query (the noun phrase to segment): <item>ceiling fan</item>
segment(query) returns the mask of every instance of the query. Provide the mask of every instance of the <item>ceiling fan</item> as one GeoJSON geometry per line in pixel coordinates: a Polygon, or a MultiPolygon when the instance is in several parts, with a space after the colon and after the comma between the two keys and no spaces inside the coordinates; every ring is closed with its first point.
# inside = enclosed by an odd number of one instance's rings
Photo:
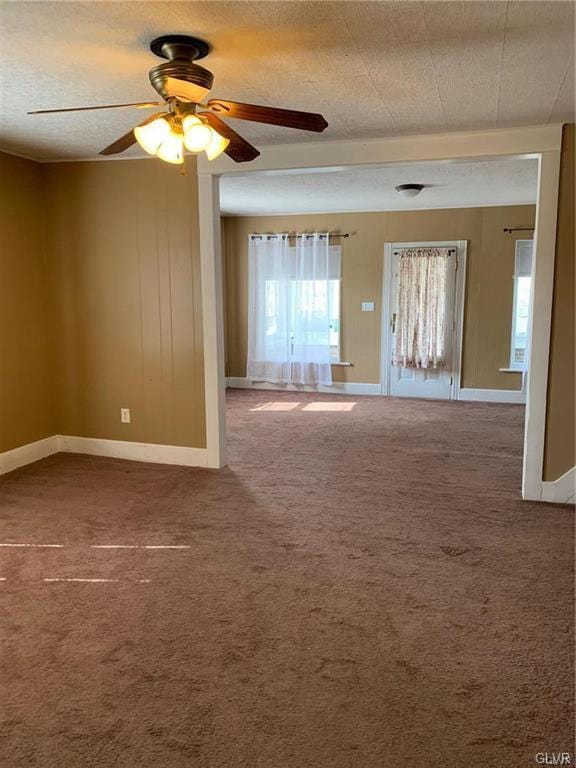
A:
{"type": "Polygon", "coordinates": [[[204,151],[210,161],[224,152],[237,163],[250,161],[259,156],[260,152],[222,120],[221,116],[316,132],[323,132],[328,125],[322,114],[260,106],[212,98],[203,104],[213,85],[213,73],[195,63],[209,54],[210,47],[205,41],[185,35],[165,35],[153,40],[150,46],[153,53],[167,61],[152,68],[149,73],[150,83],[165,102],[144,102],[61,109],[37,110],[27,114],[47,114],[130,107],[144,109],[162,106],[164,110],[153,114],[100,152],[101,156],[121,153],[137,142],[147,152],[171,163],[180,164],[184,163],[184,149],[197,154],[204,151]]]}

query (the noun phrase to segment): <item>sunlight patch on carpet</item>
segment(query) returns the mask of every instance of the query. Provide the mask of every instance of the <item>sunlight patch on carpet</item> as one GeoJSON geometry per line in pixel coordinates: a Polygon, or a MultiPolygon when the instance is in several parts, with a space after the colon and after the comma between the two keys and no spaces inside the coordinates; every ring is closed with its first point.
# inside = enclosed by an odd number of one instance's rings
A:
{"type": "Polygon", "coordinates": [[[276,402],[270,402],[261,404],[249,410],[253,411],[291,411],[297,408],[300,404],[300,402],[288,402],[278,401],[276,402]]]}
{"type": "Polygon", "coordinates": [[[33,543],[0,543],[0,547],[7,548],[29,547],[32,548],[62,548],[65,546],[62,544],[55,544],[33,543]]]}
{"type": "Polygon", "coordinates": [[[351,411],[357,404],[357,402],[311,402],[302,408],[303,411],[323,412],[321,411],[330,412],[342,412],[351,411]]]}
{"type": "Polygon", "coordinates": [[[186,550],[190,549],[190,545],[139,545],[117,544],[102,544],[100,545],[90,545],[90,548],[97,549],[136,549],[159,550],[186,550]]]}

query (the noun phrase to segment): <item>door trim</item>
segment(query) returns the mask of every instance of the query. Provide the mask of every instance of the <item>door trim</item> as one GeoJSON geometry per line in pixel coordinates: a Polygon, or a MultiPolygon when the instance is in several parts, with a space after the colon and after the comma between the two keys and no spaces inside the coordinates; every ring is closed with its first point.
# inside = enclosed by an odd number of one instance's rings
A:
{"type": "Polygon", "coordinates": [[[450,389],[450,400],[458,399],[460,388],[462,361],[462,343],[467,254],[467,240],[443,240],[441,241],[395,242],[388,242],[384,243],[382,298],[380,378],[381,394],[386,396],[390,394],[390,366],[391,354],[390,333],[392,269],[392,256],[394,248],[437,247],[443,247],[448,246],[457,250],[457,262],[456,281],[454,299],[454,319],[453,356],[454,364],[450,389]]]}

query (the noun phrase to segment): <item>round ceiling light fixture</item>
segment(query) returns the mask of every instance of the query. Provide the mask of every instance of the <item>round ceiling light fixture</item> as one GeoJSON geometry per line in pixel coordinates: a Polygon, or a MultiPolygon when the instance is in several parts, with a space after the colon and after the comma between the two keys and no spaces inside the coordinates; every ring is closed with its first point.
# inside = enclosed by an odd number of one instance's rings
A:
{"type": "Polygon", "coordinates": [[[420,194],[423,189],[425,185],[421,184],[402,184],[395,187],[396,191],[406,197],[414,197],[420,194]]]}

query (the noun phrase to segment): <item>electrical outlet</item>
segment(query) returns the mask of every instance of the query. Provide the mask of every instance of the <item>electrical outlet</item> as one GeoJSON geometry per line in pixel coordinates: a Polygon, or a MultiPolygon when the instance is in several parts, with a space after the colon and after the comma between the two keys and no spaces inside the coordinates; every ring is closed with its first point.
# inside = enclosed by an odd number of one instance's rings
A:
{"type": "Polygon", "coordinates": [[[131,422],[131,418],[130,409],[128,408],[121,408],[121,422],[124,423],[129,423],[131,422]]]}

